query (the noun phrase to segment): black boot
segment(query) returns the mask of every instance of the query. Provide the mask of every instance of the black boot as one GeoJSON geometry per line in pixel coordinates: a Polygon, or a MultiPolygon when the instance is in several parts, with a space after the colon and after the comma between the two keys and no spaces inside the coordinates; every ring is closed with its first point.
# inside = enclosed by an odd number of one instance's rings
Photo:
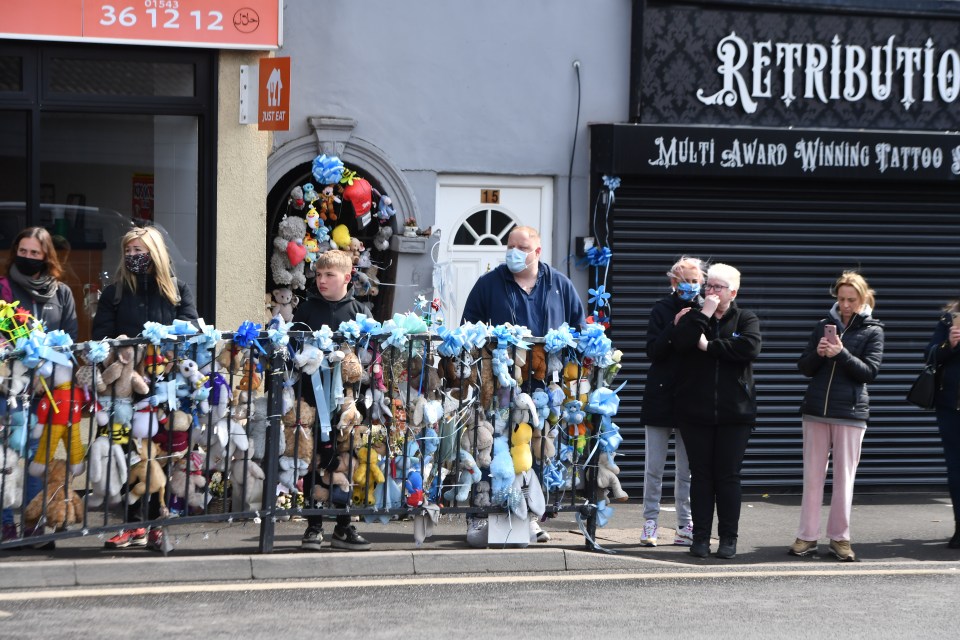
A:
{"type": "Polygon", "coordinates": [[[948,548],[955,549],[960,549],[960,522],[957,522],[955,526],[955,532],[953,536],[948,543],[948,548]]]}
{"type": "Polygon", "coordinates": [[[710,541],[709,537],[704,538],[695,535],[691,546],[688,552],[692,555],[699,558],[705,558],[709,555],[710,549],[710,541]]]}
{"type": "Polygon", "coordinates": [[[721,537],[720,539],[716,556],[723,559],[731,559],[735,557],[736,553],[737,537],[721,537]]]}

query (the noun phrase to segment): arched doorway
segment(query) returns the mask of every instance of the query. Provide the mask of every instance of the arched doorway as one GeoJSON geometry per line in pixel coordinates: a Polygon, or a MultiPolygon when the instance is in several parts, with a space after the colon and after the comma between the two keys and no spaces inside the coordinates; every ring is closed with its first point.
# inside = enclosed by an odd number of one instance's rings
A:
{"type": "MultiPolygon", "coordinates": [[[[377,295],[365,295],[355,292],[356,297],[370,305],[375,319],[384,320],[392,316],[394,292],[393,284],[396,280],[396,254],[391,249],[379,250],[373,246],[373,240],[380,226],[375,217],[369,224],[363,226],[355,215],[351,204],[345,200],[336,205],[338,218],[336,222],[346,224],[352,238],[357,237],[370,252],[371,262],[378,267],[377,277],[381,283],[377,295]]],[[[273,241],[277,234],[279,223],[287,215],[303,215],[303,211],[298,211],[290,205],[290,194],[294,187],[316,182],[311,174],[312,162],[296,165],[279,178],[269,193],[267,205],[268,221],[265,248],[268,266],[265,276],[265,291],[272,291],[276,285],[269,267],[269,258],[273,251],[273,241]]],[[[350,164],[349,169],[369,181],[376,193],[385,193],[380,181],[362,167],[350,164]]],[[[391,219],[389,224],[395,233],[398,229],[396,219],[391,219]]],[[[307,291],[315,292],[315,284],[308,279],[307,291]]],[[[304,292],[294,292],[300,295],[304,292]]]]}

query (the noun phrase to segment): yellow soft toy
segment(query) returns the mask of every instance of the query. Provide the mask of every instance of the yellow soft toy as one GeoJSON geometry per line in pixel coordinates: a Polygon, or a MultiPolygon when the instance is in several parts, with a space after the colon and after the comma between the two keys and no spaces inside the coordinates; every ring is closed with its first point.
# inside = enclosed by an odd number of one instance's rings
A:
{"type": "Polygon", "coordinates": [[[520,474],[531,469],[533,464],[532,452],[531,450],[532,428],[530,424],[522,422],[515,425],[511,437],[511,445],[510,454],[513,460],[515,473],[520,474]]]}
{"type": "Polygon", "coordinates": [[[331,248],[337,248],[343,250],[349,250],[351,239],[348,228],[343,224],[339,224],[331,231],[331,244],[336,246],[331,248]]]}
{"type": "Polygon", "coordinates": [[[353,477],[354,482],[353,501],[355,505],[372,505],[376,502],[374,492],[377,485],[385,481],[384,475],[378,465],[379,455],[373,448],[362,447],[357,453],[359,461],[353,477]]]}

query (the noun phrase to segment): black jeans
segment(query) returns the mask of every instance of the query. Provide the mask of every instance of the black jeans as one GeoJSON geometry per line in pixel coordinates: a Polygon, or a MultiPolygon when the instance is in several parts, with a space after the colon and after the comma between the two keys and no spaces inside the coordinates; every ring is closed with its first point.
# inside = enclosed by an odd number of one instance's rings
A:
{"type": "Polygon", "coordinates": [[[737,538],[742,499],[741,482],[741,468],[748,440],[753,429],[752,425],[725,426],[681,424],[679,428],[687,451],[691,475],[690,497],[694,540],[708,541],[712,530],[714,508],[716,507],[718,526],[719,538],[737,538]]]}
{"type": "Polygon", "coordinates": [[[955,521],[960,524],[960,412],[949,409],[937,409],[936,414],[937,421],[944,449],[947,473],[948,487],[953,507],[955,521]]]}
{"type": "MultiPolygon", "coordinates": [[[[306,504],[311,507],[313,503],[313,490],[315,485],[321,483],[321,475],[324,470],[335,469],[338,463],[335,441],[322,442],[320,438],[319,429],[314,432],[315,452],[315,459],[316,465],[311,465],[311,468],[304,477],[303,490],[306,504]]],[[[348,514],[341,514],[336,516],[336,527],[341,529],[350,525],[352,517],[348,514]]],[[[308,527],[322,527],[323,515],[306,515],[308,527]]],[[[344,507],[347,505],[335,505],[344,507]]]]}

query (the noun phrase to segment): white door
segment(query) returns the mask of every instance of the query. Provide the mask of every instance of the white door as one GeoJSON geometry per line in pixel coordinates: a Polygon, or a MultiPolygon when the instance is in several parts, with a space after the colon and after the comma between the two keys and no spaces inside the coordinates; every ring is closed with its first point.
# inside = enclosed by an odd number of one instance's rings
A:
{"type": "Polygon", "coordinates": [[[553,179],[546,177],[469,176],[449,175],[438,177],[436,221],[442,232],[433,280],[434,296],[443,300],[445,317],[449,325],[459,324],[464,304],[473,285],[480,276],[504,262],[508,232],[517,224],[535,227],[540,231],[542,248],[541,260],[549,263],[552,244],[553,206],[553,179]]]}

